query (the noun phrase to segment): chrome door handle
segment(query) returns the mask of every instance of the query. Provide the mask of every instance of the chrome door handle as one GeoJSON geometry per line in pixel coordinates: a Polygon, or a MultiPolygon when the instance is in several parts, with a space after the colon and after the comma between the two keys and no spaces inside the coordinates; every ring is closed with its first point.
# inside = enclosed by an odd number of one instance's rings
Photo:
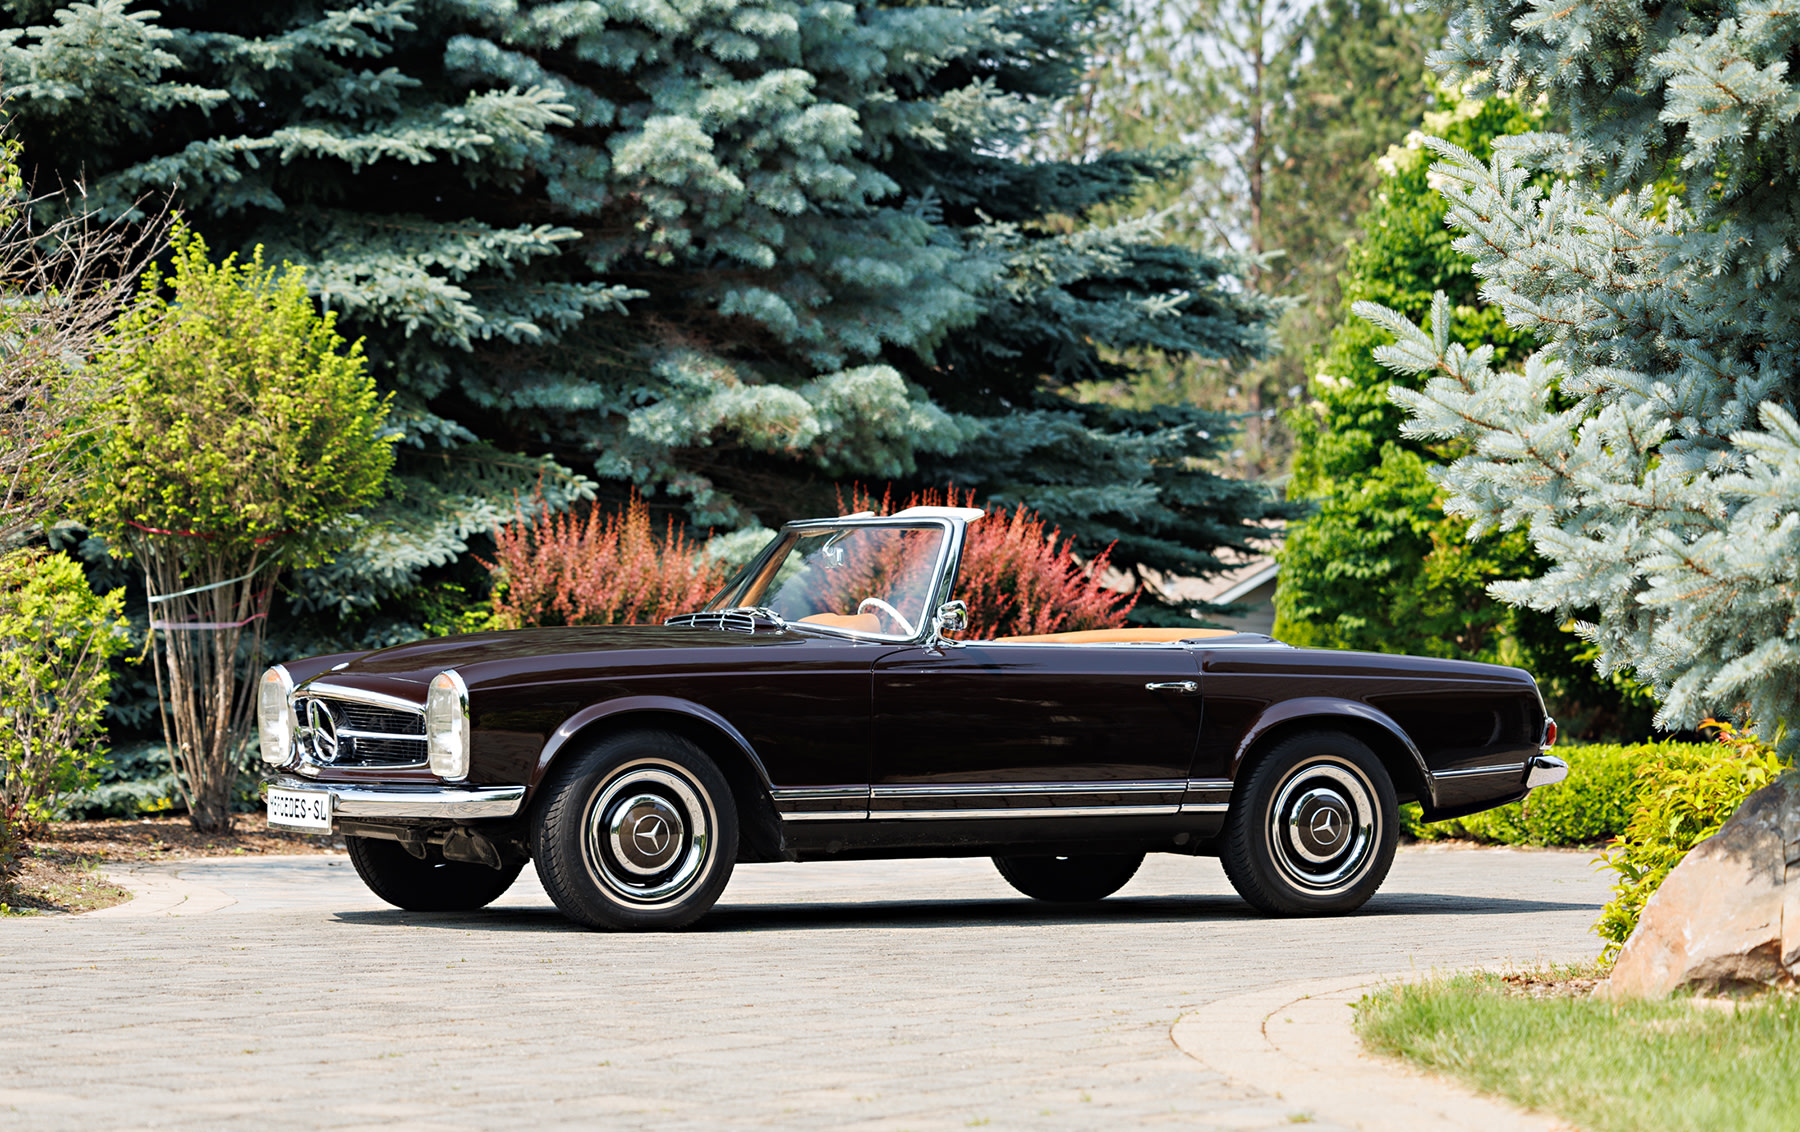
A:
{"type": "Polygon", "coordinates": [[[1175,681],[1171,682],[1152,682],[1145,685],[1146,689],[1154,692],[1171,691],[1178,692],[1184,695],[1192,695],[1198,692],[1198,684],[1194,681],[1175,681]]]}

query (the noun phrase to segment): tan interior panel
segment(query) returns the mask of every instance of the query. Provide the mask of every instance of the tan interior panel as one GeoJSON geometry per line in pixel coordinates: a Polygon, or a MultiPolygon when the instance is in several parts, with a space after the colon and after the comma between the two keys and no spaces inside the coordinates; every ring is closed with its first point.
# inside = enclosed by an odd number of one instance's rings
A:
{"type": "Polygon", "coordinates": [[[880,619],[876,614],[854,614],[818,613],[801,618],[799,623],[808,623],[868,634],[879,634],[883,631],[880,619]]]}

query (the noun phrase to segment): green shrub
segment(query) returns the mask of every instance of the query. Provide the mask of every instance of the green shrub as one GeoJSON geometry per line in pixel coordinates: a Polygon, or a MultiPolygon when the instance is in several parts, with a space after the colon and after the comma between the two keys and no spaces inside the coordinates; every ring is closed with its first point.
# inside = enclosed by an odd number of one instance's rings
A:
{"type": "Polygon", "coordinates": [[[79,565],[67,557],[29,549],[0,557],[0,808],[0,821],[26,832],[54,814],[62,796],[91,784],[104,747],[103,713],[110,679],[108,660],[127,645],[126,624],[121,615],[123,590],[100,596],[91,590],[79,565]]]}
{"type": "Polygon", "coordinates": [[[1783,768],[1772,747],[1760,741],[1754,733],[1738,731],[1729,725],[1709,720],[1703,726],[1718,731],[1718,743],[1675,746],[1637,768],[1637,799],[1629,824],[1603,862],[1618,874],[1613,900],[1606,905],[1595,929],[1608,943],[1602,957],[1614,958],[1634,929],[1644,906],[1665,878],[1696,844],[1715,833],[1749,795],[1774,781],[1783,768]]]}
{"type": "Polygon", "coordinates": [[[320,314],[298,265],[265,266],[260,247],[244,262],[231,254],[215,265],[202,239],[177,221],[172,233],[172,271],[148,270],[136,301],[117,326],[109,360],[121,379],[120,391],[103,406],[87,501],[95,533],[129,552],[146,576],[166,743],[176,756],[180,793],[196,829],[228,832],[239,782],[237,758],[253,730],[257,659],[276,577],[288,567],[320,565],[347,544],[358,523],[357,509],[378,499],[394,457],[387,403],[368,372],[359,342],[345,342],[330,311],[320,314]]]}
{"type": "Polygon", "coordinates": [[[1404,829],[1422,840],[1457,838],[1487,843],[1541,846],[1578,846],[1602,844],[1625,834],[1640,783],[1633,771],[1636,767],[1693,749],[1709,750],[1711,745],[1654,742],[1636,744],[1559,747],[1555,753],[1570,763],[1570,774],[1562,784],[1535,791],[1524,801],[1460,818],[1427,824],[1421,822],[1417,805],[1407,805],[1402,812],[1404,829]]]}

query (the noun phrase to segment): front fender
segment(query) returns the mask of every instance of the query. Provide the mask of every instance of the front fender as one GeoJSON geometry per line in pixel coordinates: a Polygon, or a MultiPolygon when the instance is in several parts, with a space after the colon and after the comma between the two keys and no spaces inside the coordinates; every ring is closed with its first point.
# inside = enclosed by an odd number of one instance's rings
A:
{"type": "Polygon", "coordinates": [[[764,765],[746,738],[720,714],[699,704],[678,697],[655,695],[636,695],[616,698],[581,709],[562,723],[544,745],[532,774],[530,785],[533,793],[561,750],[587,728],[604,720],[625,715],[663,716],[674,715],[703,724],[735,746],[755,771],[766,789],[772,784],[764,765]]]}
{"type": "Polygon", "coordinates": [[[1299,721],[1316,718],[1327,724],[1333,720],[1351,719],[1380,728],[1394,739],[1406,752],[1428,797],[1420,800],[1435,804],[1436,784],[1417,745],[1399,724],[1386,713],[1365,703],[1335,697],[1318,696],[1289,699],[1270,705],[1240,738],[1230,760],[1229,775],[1235,782],[1246,758],[1260,740],[1276,728],[1299,721]]]}

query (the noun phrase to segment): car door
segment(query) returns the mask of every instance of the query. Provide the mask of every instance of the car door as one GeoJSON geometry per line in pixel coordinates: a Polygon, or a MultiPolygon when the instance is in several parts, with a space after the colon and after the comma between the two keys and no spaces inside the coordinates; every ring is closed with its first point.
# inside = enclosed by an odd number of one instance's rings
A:
{"type": "Polygon", "coordinates": [[[1179,810],[1202,718],[1198,670],[1191,651],[1179,645],[1143,644],[1097,645],[975,642],[938,648],[905,647],[880,658],[874,668],[870,818],[878,820],[1173,814],[1179,810]]]}
{"type": "Polygon", "coordinates": [[[686,698],[710,710],[736,729],[763,764],[777,811],[788,821],[834,821],[866,818],[870,762],[870,674],[874,661],[893,646],[834,637],[789,636],[757,651],[753,659],[735,664],[719,664],[691,674],[670,670],[663,675],[686,698]]]}

